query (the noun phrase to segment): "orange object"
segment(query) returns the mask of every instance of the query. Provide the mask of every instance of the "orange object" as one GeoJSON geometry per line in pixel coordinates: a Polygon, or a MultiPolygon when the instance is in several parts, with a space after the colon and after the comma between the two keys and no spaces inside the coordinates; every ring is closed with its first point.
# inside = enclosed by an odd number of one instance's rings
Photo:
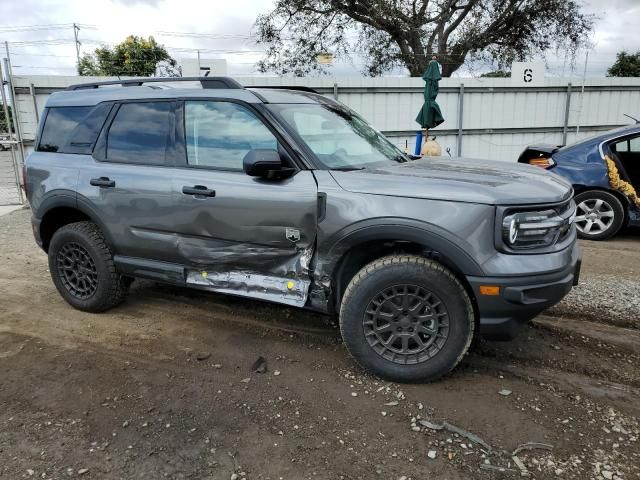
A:
{"type": "Polygon", "coordinates": [[[548,158],[531,158],[533,159],[529,159],[528,163],[531,165],[540,167],[545,168],[547,168],[552,165],[548,158]]]}
{"type": "Polygon", "coordinates": [[[482,285],[479,288],[479,290],[481,295],[496,296],[500,294],[500,286],[482,285]]]}

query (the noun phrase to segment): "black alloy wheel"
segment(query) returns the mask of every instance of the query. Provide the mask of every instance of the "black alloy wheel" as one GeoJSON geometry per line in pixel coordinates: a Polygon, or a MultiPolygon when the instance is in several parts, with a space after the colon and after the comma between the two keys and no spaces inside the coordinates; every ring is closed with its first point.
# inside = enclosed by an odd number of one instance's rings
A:
{"type": "Polygon", "coordinates": [[[83,248],[79,243],[71,242],[63,245],[57,254],[56,259],[57,270],[64,286],[70,294],[79,299],[86,299],[95,294],[98,284],[98,274],[95,263],[85,248],[83,248]]]}
{"type": "Polygon", "coordinates": [[[381,291],[370,300],[363,319],[363,325],[367,342],[382,357],[399,364],[416,364],[428,360],[438,353],[446,342],[449,332],[449,314],[443,302],[432,292],[418,285],[401,284],[392,286],[381,291]]]}

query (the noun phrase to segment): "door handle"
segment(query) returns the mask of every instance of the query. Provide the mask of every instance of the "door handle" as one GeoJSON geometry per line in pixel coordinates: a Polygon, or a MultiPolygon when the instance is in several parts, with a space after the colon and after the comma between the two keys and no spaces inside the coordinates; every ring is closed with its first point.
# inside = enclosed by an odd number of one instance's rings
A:
{"type": "Polygon", "coordinates": [[[183,194],[192,195],[211,197],[217,196],[215,190],[208,189],[206,186],[200,185],[196,185],[194,186],[183,186],[182,191],[183,194]]]}
{"type": "Polygon", "coordinates": [[[98,178],[94,178],[90,180],[90,184],[93,186],[105,187],[106,188],[111,188],[115,187],[116,183],[114,180],[111,180],[107,177],[100,177],[98,178]]]}

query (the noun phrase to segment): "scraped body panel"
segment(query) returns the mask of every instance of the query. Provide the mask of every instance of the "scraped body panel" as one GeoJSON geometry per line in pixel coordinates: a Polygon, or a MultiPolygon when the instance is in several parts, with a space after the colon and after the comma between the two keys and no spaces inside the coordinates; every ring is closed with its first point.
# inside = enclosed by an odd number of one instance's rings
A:
{"type": "Polygon", "coordinates": [[[217,292],[276,302],[299,307],[303,307],[306,302],[310,283],[309,279],[291,279],[283,277],[270,276],[258,274],[248,271],[206,272],[188,271],[186,281],[187,285],[217,292]]]}
{"type": "Polygon", "coordinates": [[[220,292],[253,297],[294,305],[302,306],[306,301],[310,277],[310,262],[315,249],[317,222],[317,186],[312,171],[302,171],[290,178],[277,182],[261,180],[239,172],[187,169],[176,169],[173,184],[176,218],[173,238],[176,257],[187,269],[186,283],[220,292]],[[182,187],[193,185],[204,185],[217,192],[215,197],[199,198],[182,193],[182,187]]]}

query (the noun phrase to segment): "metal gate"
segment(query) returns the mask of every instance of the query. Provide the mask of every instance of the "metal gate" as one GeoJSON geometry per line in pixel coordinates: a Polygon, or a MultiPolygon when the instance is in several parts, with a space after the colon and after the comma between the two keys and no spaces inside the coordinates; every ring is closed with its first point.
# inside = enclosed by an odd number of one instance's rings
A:
{"type": "Polygon", "coordinates": [[[19,153],[16,148],[15,144],[0,141],[0,206],[5,205],[23,204],[20,182],[21,175],[17,166],[18,164],[17,160],[19,153]]]}

